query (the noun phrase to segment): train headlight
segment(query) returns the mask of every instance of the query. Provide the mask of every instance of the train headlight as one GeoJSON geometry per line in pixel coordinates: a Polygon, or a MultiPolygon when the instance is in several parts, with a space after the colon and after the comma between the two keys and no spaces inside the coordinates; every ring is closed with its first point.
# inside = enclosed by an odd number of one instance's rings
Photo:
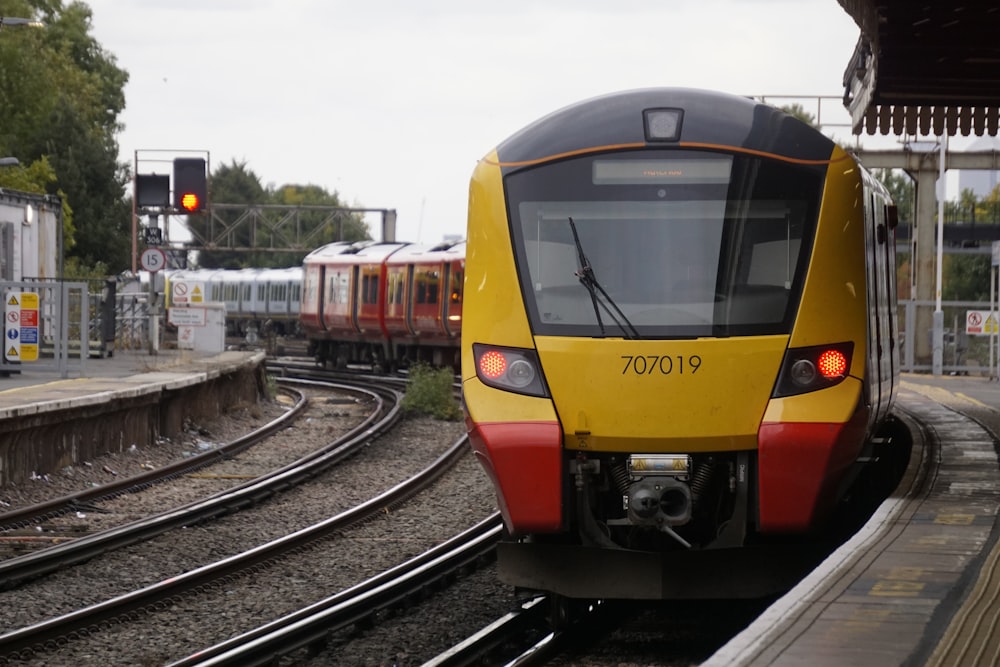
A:
{"type": "Polygon", "coordinates": [[[679,140],[683,114],[683,110],[674,108],[658,108],[656,109],[648,109],[643,111],[645,131],[647,141],[668,141],[673,142],[679,140]]]}
{"type": "Polygon", "coordinates": [[[510,383],[516,387],[525,387],[531,384],[535,376],[535,369],[531,364],[523,359],[518,359],[512,362],[508,372],[508,376],[510,383]]]}
{"type": "Polygon", "coordinates": [[[832,386],[839,383],[847,376],[853,352],[853,341],[826,345],[800,348],[790,348],[786,352],[772,396],[775,398],[800,394],[832,386]]]}
{"type": "Polygon", "coordinates": [[[797,385],[803,387],[807,387],[815,381],[816,377],[816,366],[809,359],[798,359],[793,363],[790,373],[791,380],[797,385]]]}
{"type": "Polygon", "coordinates": [[[544,397],[549,395],[541,373],[538,359],[535,350],[492,346],[474,343],[472,347],[475,361],[477,377],[486,385],[499,389],[527,395],[544,397]]]}

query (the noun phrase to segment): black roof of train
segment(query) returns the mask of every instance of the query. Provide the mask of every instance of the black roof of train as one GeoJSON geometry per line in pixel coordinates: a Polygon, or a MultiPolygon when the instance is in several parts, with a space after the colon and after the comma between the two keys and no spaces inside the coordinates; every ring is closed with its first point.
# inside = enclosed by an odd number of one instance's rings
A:
{"type": "Polygon", "coordinates": [[[570,105],[538,120],[502,142],[497,149],[500,162],[508,170],[550,159],[608,147],[689,147],[692,143],[739,147],[751,151],[762,151],[800,160],[828,160],[834,143],[819,131],[787,113],[745,97],[690,88],[651,88],[609,94],[570,105]],[[643,110],[665,108],[684,110],[679,141],[646,141],[643,110]]]}

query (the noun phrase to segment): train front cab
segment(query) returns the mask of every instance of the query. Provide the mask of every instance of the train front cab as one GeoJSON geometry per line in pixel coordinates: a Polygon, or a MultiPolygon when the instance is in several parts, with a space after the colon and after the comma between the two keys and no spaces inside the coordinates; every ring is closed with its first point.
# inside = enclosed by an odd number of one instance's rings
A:
{"type": "Polygon", "coordinates": [[[801,574],[783,569],[771,551],[752,549],[756,535],[810,532],[821,526],[861,452],[867,433],[888,408],[893,392],[891,297],[893,287],[885,240],[883,198],[841,148],[816,140],[827,152],[809,165],[775,154],[761,158],[742,150],[598,154],[503,170],[499,151],[480,162],[471,184],[463,371],[465,406],[474,451],[494,483],[510,539],[501,546],[500,576],[512,584],[578,597],[664,598],[767,594],[801,574]],[[695,173],[695,181],[646,183],[645,174],[695,173]],[[733,568],[732,548],[739,548],[740,568],[733,568]],[[882,344],[868,344],[881,330],[882,344]]]}

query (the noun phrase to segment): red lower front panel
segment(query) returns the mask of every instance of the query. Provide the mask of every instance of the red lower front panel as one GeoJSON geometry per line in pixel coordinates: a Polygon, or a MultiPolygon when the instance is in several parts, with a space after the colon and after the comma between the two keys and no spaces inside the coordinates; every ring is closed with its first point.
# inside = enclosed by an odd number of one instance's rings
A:
{"type": "Polygon", "coordinates": [[[501,512],[508,530],[513,535],[559,531],[562,527],[562,432],[557,422],[469,423],[469,432],[472,448],[494,483],[501,512]]]}
{"type": "Polygon", "coordinates": [[[837,503],[836,493],[844,475],[857,458],[863,446],[867,419],[867,411],[859,408],[848,422],[840,423],[762,423],[758,432],[759,488],[759,528],[762,533],[797,533],[809,531],[837,503]]]}

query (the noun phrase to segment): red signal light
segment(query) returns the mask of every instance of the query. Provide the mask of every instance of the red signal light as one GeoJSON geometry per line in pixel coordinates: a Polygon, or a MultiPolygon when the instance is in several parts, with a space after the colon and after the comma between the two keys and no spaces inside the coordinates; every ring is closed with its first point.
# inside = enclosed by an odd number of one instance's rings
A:
{"type": "Polygon", "coordinates": [[[506,370],[507,364],[506,358],[501,352],[494,350],[489,350],[480,357],[479,364],[480,370],[484,377],[491,379],[495,379],[501,377],[506,370]]]}
{"type": "Polygon", "coordinates": [[[845,354],[838,350],[826,350],[819,356],[817,365],[820,372],[823,377],[830,379],[844,376],[847,369],[847,360],[845,354]]]}
{"type": "Polygon", "coordinates": [[[194,193],[188,192],[181,195],[181,204],[182,208],[188,211],[197,211],[200,207],[200,202],[198,196],[194,193]]]}

